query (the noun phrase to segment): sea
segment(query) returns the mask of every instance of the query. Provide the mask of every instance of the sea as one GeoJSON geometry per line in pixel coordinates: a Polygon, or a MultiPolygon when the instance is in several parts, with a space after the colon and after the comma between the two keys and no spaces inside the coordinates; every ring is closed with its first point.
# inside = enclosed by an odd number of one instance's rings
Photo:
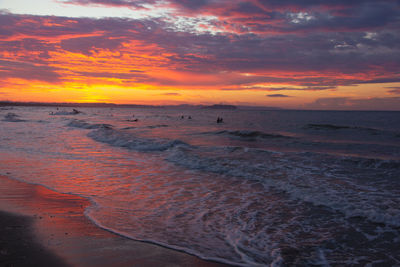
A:
{"type": "Polygon", "coordinates": [[[85,215],[97,226],[132,239],[149,242],[196,255],[201,258],[239,266],[350,266],[354,265],[375,266],[400,266],[400,112],[376,111],[318,111],[141,107],[133,108],[105,107],[75,108],[80,112],[74,112],[71,108],[41,107],[3,107],[0,111],[0,174],[31,184],[39,184],[58,192],[78,195],[91,200],[91,205],[86,208],[85,215]],[[224,120],[217,124],[217,118],[224,120]]]}

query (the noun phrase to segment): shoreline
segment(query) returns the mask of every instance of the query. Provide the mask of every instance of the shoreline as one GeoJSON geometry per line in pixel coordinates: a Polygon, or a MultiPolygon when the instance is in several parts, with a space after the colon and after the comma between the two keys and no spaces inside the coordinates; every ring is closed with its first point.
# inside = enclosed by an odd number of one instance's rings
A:
{"type": "Polygon", "coordinates": [[[84,215],[85,208],[90,204],[89,200],[73,195],[59,193],[46,188],[40,185],[34,185],[22,182],[0,175],[0,224],[1,230],[6,232],[0,243],[0,265],[9,266],[32,266],[36,259],[41,261],[38,266],[152,266],[196,266],[212,267],[229,266],[225,264],[203,260],[195,256],[179,251],[150,243],[130,239],[103,229],[97,226],[84,215]]]}

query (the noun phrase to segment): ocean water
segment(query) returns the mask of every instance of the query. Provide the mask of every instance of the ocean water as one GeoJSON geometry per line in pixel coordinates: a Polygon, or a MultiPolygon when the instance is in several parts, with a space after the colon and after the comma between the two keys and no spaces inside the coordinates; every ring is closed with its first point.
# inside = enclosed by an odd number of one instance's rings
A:
{"type": "Polygon", "coordinates": [[[148,241],[197,255],[202,258],[242,266],[333,265],[400,265],[400,112],[283,111],[188,109],[156,108],[79,108],[83,113],[75,114],[68,108],[57,110],[53,107],[14,107],[0,109],[0,172],[12,178],[35,184],[41,184],[56,191],[78,195],[91,199],[92,205],[86,209],[86,216],[101,227],[136,240],[148,241]],[[223,117],[224,123],[216,124],[216,117],[223,117]]]}

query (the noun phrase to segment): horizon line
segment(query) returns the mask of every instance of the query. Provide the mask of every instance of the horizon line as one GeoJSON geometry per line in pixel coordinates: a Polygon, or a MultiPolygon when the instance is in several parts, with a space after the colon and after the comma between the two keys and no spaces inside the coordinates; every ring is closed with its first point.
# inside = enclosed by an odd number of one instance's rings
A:
{"type": "Polygon", "coordinates": [[[205,107],[222,106],[239,108],[252,108],[261,110],[284,111],[346,111],[369,112],[400,112],[400,110],[382,110],[376,109],[372,110],[362,109],[313,109],[291,108],[285,108],[269,106],[245,105],[221,104],[171,104],[162,105],[140,104],[119,104],[107,102],[84,102],[86,103],[78,102],[52,102],[22,101],[16,101],[0,100],[0,106],[43,106],[78,107],[141,107],[151,107],[155,108],[172,107],[205,107]]]}

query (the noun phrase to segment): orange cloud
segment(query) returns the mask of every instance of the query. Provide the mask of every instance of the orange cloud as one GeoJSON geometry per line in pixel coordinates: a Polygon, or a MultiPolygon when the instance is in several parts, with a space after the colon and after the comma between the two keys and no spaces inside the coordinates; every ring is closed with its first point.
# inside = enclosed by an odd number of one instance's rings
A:
{"type": "MultiPolygon", "coordinates": [[[[264,30],[280,22],[266,9],[258,4],[258,9],[248,5],[244,10],[232,4],[224,16],[232,20],[226,23],[222,19],[223,6],[217,6],[213,9],[205,9],[200,13],[219,14],[221,19],[214,25],[205,22],[204,27],[225,27],[227,32],[214,33],[177,30],[162,19],[144,19],[138,20],[117,18],[97,19],[0,14],[3,24],[0,33],[0,64],[1,90],[12,99],[24,99],[29,96],[36,100],[71,101],[111,101],[148,102],[177,97],[159,92],[155,94],[156,90],[174,91],[179,90],[182,101],[195,102],[197,94],[199,101],[211,101],[217,97],[229,96],[230,101],[238,101],[248,94],[246,101],[262,104],[271,101],[299,101],[301,92],[311,101],[338,88],[367,84],[400,82],[398,72],[400,59],[392,42],[396,41],[397,35],[391,29],[381,34],[373,35],[374,41],[361,34],[354,35],[347,32],[332,34],[325,31],[318,34],[300,34],[282,33],[265,35],[265,30],[261,35],[255,31],[246,35],[246,27],[251,24],[256,25],[259,17],[248,19],[249,14],[256,12],[271,17],[272,22],[264,30]],[[282,95],[286,95],[287,91],[296,92],[295,96],[285,100],[278,97],[265,98],[266,91],[282,91],[282,95]]],[[[188,15],[192,8],[185,7],[188,15]]]]}

